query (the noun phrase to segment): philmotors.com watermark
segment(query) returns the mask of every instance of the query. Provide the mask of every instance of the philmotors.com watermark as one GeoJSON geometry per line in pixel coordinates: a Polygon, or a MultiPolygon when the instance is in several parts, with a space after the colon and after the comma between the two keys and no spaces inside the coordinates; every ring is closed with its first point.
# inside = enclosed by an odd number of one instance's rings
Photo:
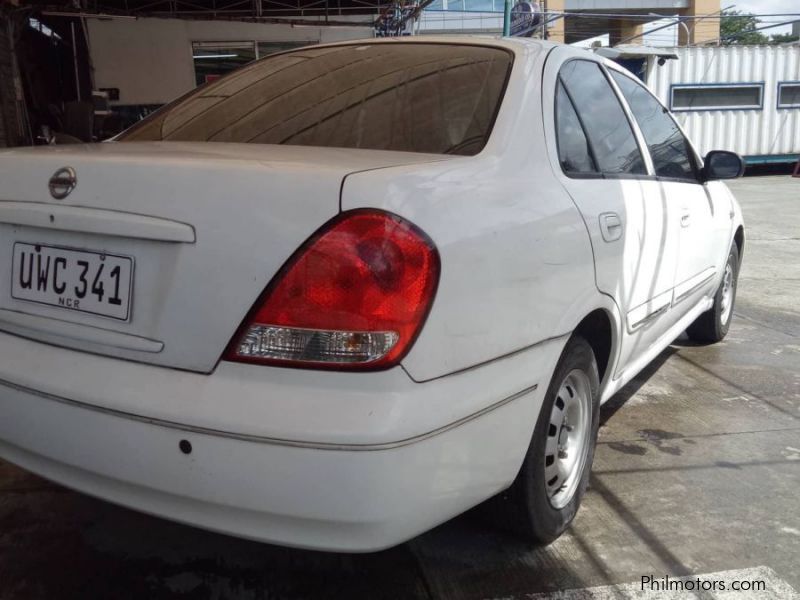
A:
{"type": "Polygon", "coordinates": [[[728,580],[697,577],[692,579],[687,577],[675,578],[668,575],[657,577],[653,575],[643,575],[641,579],[641,591],[653,591],[658,592],[662,591],[693,592],[705,591],[709,592],[722,591],[736,591],[747,592],[766,591],[766,582],[758,579],[746,580],[728,580]]]}

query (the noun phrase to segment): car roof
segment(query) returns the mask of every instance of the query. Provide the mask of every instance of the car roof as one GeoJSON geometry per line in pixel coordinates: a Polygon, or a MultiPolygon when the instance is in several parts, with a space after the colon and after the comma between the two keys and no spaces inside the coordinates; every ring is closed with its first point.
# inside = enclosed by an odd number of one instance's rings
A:
{"type": "Polygon", "coordinates": [[[319,46],[338,46],[360,44],[420,43],[427,44],[468,45],[504,48],[512,51],[516,54],[526,54],[532,51],[536,52],[547,51],[562,44],[537,39],[513,37],[484,37],[464,35],[422,35],[418,36],[410,36],[360,39],[319,44],[319,46]]]}

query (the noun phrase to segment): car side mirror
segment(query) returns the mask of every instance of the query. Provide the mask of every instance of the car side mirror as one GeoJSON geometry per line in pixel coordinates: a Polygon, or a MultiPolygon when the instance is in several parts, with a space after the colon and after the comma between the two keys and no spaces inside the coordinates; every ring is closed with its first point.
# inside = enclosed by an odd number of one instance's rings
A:
{"type": "Polygon", "coordinates": [[[708,153],[705,158],[703,170],[703,177],[705,181],[729,179],[733,179],[743,176],[745,169],[745,164],[742,158],[737,154],[733,152],[719,150],[715,150],[708,153]]]}

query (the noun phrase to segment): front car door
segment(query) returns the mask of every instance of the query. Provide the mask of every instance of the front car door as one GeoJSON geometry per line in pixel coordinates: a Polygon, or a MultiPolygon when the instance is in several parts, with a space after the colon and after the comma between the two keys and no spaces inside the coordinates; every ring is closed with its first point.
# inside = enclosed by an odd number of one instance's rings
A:
{"type": "Polygon", "coordinates": [[[548,134],[549,156],[554,169],[584,218],[591,239],[595,260],[596,282],[599,290],[613,297],[625,322],[620,338],[620,347],[615,378],[620,377],[626,365],[641,355],[660,339],[673,322],[670,312],[678,254],[679,225],[656,177],[644,141],[607,71],[599,62],[568,48],[556,48],[551,53],[545,66],[543,107],[548,134]]]}
{"type": "Polygon", "coordinates": [[[719,280],[721,264],[727,256],[731,225],[730,204],[725,204],[726,194],[715,194],[702,182],[699,163],[696,153],[670,113],[642,84],[618,67],[611,65],[609,71],[628,105],[645,139],[655,172],[678,226],[679,234],[678,255],[672,304],[675,316],[682,316],[694,307],[701,298],[714,292],[719,280]]]}

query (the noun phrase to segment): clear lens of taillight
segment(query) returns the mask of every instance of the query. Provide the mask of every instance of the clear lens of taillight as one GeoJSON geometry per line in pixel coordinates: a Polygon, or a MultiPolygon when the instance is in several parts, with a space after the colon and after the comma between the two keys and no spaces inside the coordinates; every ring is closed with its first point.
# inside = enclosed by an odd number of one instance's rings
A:
{"type": "Polygon", "coordinates": [[[423,324],[433,300],[439,277],[439,256],[431,240],[415,226],[397,216],[378,210],[365,209],[343,213],[324,226],[291,257],[269,285],[228,348],[225,359],[274,365],[351,369],[371,369],[386,368],[398,363],[411,347],[423,324]]]}

